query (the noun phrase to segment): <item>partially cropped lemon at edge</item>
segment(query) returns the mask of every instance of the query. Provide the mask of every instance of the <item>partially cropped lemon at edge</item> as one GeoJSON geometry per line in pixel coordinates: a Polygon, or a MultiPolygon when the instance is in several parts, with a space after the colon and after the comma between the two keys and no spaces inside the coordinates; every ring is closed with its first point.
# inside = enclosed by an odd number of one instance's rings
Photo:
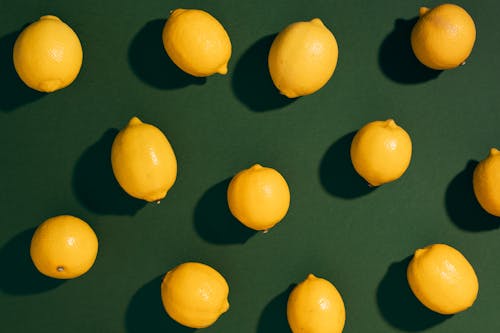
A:
{"type": "Polygon", "coordinates": [[[111,162],[114,175],[120,185],[127,193],[133,197],[151,202],[159,201],[164,198],[176,180],[177,172],[177,161],[173,150],[167,138],[160,129],[153,125],[144,123],[137,117],[131,118],[126,127],[117,134],[112,145],[111,154],[111,162]]]}
{"type": "Polygon", "coordinates": [[[161,296],[164,308],[170,317],[182,325],[193,328],[204,328],[211,325],[224,313],[229,309],[228,295],[229,291],[229,287],[224,277],[217,271],[213,268],[203,263],[191,262],[187,262],[177,266],[166,274],[161,285],[161,296]]]}
{"type": "Polygon", "coordinates": [[[500,217],[500,151],[495,148],[491,148],[488,157],[481,161],[475,168],[473,175],[473,188],[475,196],[482,208],[490,214],[500,217]]]}
{"type": "Polygon", "coordinates": [[[212,75],[216,73],[225,74],[228,72],[228,63],[231,56],[232,48],[230,39],[226,31],[220,22],[210,14],[205,11],[197,9],[183,9],[179,8],[172,11],[163,28],[162,37],[164,48],[171,60],[182,70],[187,73],[197,77],[204,77],[212,75]]]}
{"type": "Polygon", "coordinates": [[[471,16],[462,7],[452,4],[443,4],[431,9],[424,7],[420,8],[419,13],[419,18],[412,30],[411,35],[411,44],[414,54],[421,63],[430,68],[438,70],[443,70],[455,68],[464,63],[471,53],[476,39],[476,30],[474,22],[471,16]]]}
{"type": "Polygon", "coordinates": [[[412,143],[409,135],[403,128],[396,124],[392,118],[385,121],[373,121],[363,126],[355,135],[352,141],[350,149],[351,160],[354,168],[358,174],[362,177],[372,186],[378,186],[395,180],[401,177],[407,169],[410,163],[412,152],[412,143]]]}
{"type": "Polygon", "coordinates": [[[433,311],[442,314],[454,314],[465,310],[472,306],[477,297],[479,286],[476,274],[472,266],[462,253],[450,246],[445,244],[433,244],[416,250],[407,268],[407,277],[410,288],[419,301],[428,308],[433,311]]]}
{"type": "Polygon", "coordinates": [[[61,215],[47,219],[37,227],[32,237],[30,248],[30,256],[36,268],[43,274],[50,277],[60,279],[70,279],[78,277],[88,272],[95,262],[98,250],[98,240],[96,235],[92,228],[84,221],[76,217],[69,215],[61,215]]]}
{"type": "Polygon", "coordinates": [[[83,56],[82,46],[78,37],[74,31],[57,17],[52,15],[46,15],[28,26],[19,34],[14,45],[13,52],[13,58],[15,70],[23,82],[31,88],[43,92],[52,92],[66,87],[72,83],[76,78],[81,68],[83,56]]]}
{"type": "Polygon", "coordinates": [[[304,21],[292,23],[280,32],[274,40],[271,46],[268,57],[268,65],[270,74],[274,84],[280,93],[290,98],[294,98],[311,94],[322,88],[329,80],[333,74],[337,64],[338,56],[338,47],[337,42],[333,34],[323,23],[319,18],[315,18],[310,21],[304,21]]]}
{"type": "Polygon", "coordinates": [[[263,166],[259,164],[256,164],[251,167],[243,170],[236,174],[231,180],[227,190],[227,199],[229,208],[233,216],[243,224],[248,227],[255,230],[267,231],[278,223],[284,218],[288,211],[290,203],[290,191],[287,183],[284,177],[275,169],[263,166]]]}
{"type": "Polygon", "coordinates": [[[344,302],[340,294],[334,285],[326,279],[316,277],[310,273],[307,278],[295,287],[290,294],[287,303],[287,317],[289,325],[293,333],[341,333],[344,327],[346,318],[344,302]]]}

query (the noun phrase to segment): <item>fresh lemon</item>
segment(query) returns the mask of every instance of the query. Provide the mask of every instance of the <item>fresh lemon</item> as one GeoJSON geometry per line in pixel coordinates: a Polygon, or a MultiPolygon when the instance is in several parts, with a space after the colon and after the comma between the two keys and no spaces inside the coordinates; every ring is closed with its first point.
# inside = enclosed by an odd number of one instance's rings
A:
{"type": "Polygon", "coordinates": [[[158,201],[162,199],[166,196],[167,192],[173,185],[176,179],[177,171],[177,161],[173,150],[165,135],[156,127],[150,124],[143,123],[138,117],[132,117],[127,126],[118,133],[114,140],[111,151],[111,159],[113,172],[119,184],[127,193],[133,197],[151,202],[158,201]]]}
{"type": "Polygon", "coordinates": [[[325,279],[309,274],[307,278],[293,289],[288,299],[287,306],[287,316],[288,322],[293,333],[341,333],[343,330],[346,316],[344,303],[340,294],[333,284],[325,279]]]}
{"type": "Polygon", "coordinates": [[[31,88],[43,92],[52,92],[66,87],[72,83],[76,78],[80,70],[82,64],[83,54],[81,45],[77,35],[71,28],[57,17],[52,15],[41,16],[39,20],[31,24],[24,29],[17,38],[13,50],[13,58],[15,69],[22,81],[31,88]]]}
{"type": "Polygon", "coordinates": [[[187,262],[178,266],[166,273],[161,285],[161,296],[164,307],[169,316],[182,325],[193,328],[204,328],[211,325],[224,313],[229,309],[228,297],[229,287],[225,279],[221,274],[211,267],[205,264],[193,262],[187,262]]]}
{"type": "Polygon", "coordinates": [[[272,80],[280,93],[290,98],[308,95],[317,91],[323,87],[329,80],[333,74],[337,64],[338,56],[338,47],[337,42],[333,34],[323,23],[318,17],[307,22],[296,22],[289,25],[277,35],[272,44],[270,50],[268,57],[268,64],[270,73],[272,80]]]}
{"type": "Polygon", "coordinates": [[[362,177],[372,186],[378,186],[395,180],[401,177],[409,166],[412,153],[412,143],[410,137],[406,131],[395,123],[393,119],[389,119],[385,121],[374,121],[369,123],[364,126],[357,132],[352,141],[350,151],[351,160],[354,167],[358,174],[362,177]]]}
{"type": "Polygon", "coordinates": [[[438,70],[444,70],[454,68],[464,63],[472,51],[476,37],[476,31],[474,22],[470,15],[462,8],[453,4],[443,4],[431,9],[424,7],[420,8],[419,13],[419,18],[412,30],[411,37],[411,45],[414,53],[418,60],[426,66],[438,70]]]}
{"type": "Polygon", "coordinates": [[[232,51],[231,42],[226,31],[219,21],[205,11],[196,9],[177,9],[172,11],[170,16],[166,22],[163,31],[162,36],[164,48],[171,59],[177,66],[185,72],[194,76],[201,77],[205,77],[216,73],[225,74],[229,71],[227,67],[232,51]]]}
{"type": "Polygon", "coordinates": [[[33,235],[30,248],[30,255],[35,266],[41,273],[52,278],[63,279],[71,279],[82,275],[88,271],[94,264],[98,250],[98,240],[96,235],[92,228],[84,221],[76,217],[68,215],[62,215],[54,217],[48,219],[38,226],[33,235]]]}
{"type": "Polygon", "coordinates": [[[288,185],[286,181],[280,173],[274,169],[255,164],[251,167],[240,172],[233,177],[228,187],[227,194],[228,205],[231,212],[241,223],[250,228],[256,230],[267,230],[271,228],[283,219],[287,213],[290,203],[290,193],[288,185]]]}
{"type": "Polygon", "coordinates": [[[410,288],[421,303],[431,310],[441,314],[454,314],[465,310],[473,305],[478,293],[478,280],[475,271],[471,265],[467,260],[459,251],[448,245],[442,244],[433,244],[421,249],[416,250],[413,257],[408,266],[407,271],[407,277],[410,288]]]}
{"type": "Polygon", "coordinates": [[[489,156],[478,164],[475,169],[473,175],[473,187],[475,195],[482,208],[492,215],[500,217],[500,151],[495,148],[491,148],[489,156]]]}

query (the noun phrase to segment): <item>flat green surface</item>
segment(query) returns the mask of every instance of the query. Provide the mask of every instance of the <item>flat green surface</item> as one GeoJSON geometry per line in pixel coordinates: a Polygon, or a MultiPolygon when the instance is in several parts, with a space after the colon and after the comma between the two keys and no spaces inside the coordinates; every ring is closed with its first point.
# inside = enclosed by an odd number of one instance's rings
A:
{"type": "Polygon", "coordinates": [[[498,0],[460,1],[477,23],[477,43],[466,66],[438,74],[419,66],[409,48],[409,33],[420,5],[435,6],[437,1],[220,1],[70,1],[0,0],[0,185],[0,332],[192,332],[172,322],[163,311],[158,292],[161,275],[178,264],[190,260],[205,262],[218,270],[229,280],[231,309],[205,332],[288,332],[285,310],[289,287],[312,273],[334,282],[344,298],[347,315],[345,332],[498,332],[500,229],[498,220],[482,212],[472,195],[471,176],[476,161],[485,158],[490,147],[500,145],[499,41],[498,0]],[[340,48],[338,66],[330,82],[318,93],[290,102],[275,91],[267,71],[266,56],[274,35],[290,23],[320,17],[336,36],[340,48]],[[179,169],[177,182],[161,205],[143,204],[124,195],[112,176],[109,155],[114,134],[134,115],[163,129],[177,154],[179,169]],[[18,32],[27,24],[48,13],[58,15],[78,33],[84,49],[84,63],[79,76],[70,87],[49,95],[38,94],[23,86],[13,70],[11,51],[18,32]],[[472,309],[452,317],[437,316],[419,305],[406,284],[405,273],[408,258],[416,248],[439,242],[450,244],[463,252],[476,269],[481,293],[472,309]],[[183,74],[170,61],[162,49],[161,30],[170,10],[178,7],[207,9],[225,25],[234,46],[228,75],[199,80],[183,74]],[[47,217],[70,213],[91,223],[101,242],[96,264],[84,277],[62,283],[42,276],[33,267],[29,258],[29,244],[33,229],[47,217]],[[276,168],[284,175],[291,189],[291,206],[286,219],[268,234],[251,233],[230,217],[224,197],[228,181],[235,173],[256,163],[276,168]],[[367,122],[392,117],[408,131],[413,141],[413,159],[404,177],[393,183],[370,192],[350,164],[348,150],[354,132],[367,122]]]}

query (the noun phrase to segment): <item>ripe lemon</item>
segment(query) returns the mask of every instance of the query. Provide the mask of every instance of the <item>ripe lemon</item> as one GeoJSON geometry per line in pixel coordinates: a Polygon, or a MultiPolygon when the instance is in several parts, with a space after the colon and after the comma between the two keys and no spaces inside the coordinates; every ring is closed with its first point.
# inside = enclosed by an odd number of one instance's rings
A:
{"type": "Polygon", "coordinates": [[[333,284],[325,279],[309,274],[307,278],[293,289],[288,299],[287,306],[287,316],[288,322],[293,333],[342,333],[344,326],[346,317],[344,303],[340,294],[333,284]]]}
{"type": "Polygon", "coordinates": [[[463,311],[472,306],[478,294],[478,279],[472,266],[467,260],[459,251],[448,245],[442,244],[433,244],[421,249],[416,250],[413,257],[408,266],[407,271],[407,277],[409,285],[414,294],[421,303],[431,310],[441,314],[454,314],[463,311]]]}
{"type": "Polygon", "coordinates": [[[22,81],[31,88],[43,92],[52,92],[66,87],[72,83],[76,78],[80,70],[82,63],[83,54],[81,45],[77,35],[71,28],[57,17],[52,15],[41,16],[39,20],[31,24],[24,29],[17,38],[13,50],[13,58],[15,69],[22,81]]]}
{"type": "Polygon", "coordinates": [[[143,123],[138,117],[132,117],[127,126],[118,133],[113,142],[111,152],[111,159],[113,172],[119,184],[127,193],[133,197],[151,202],[158,201],[162,199],[166,196],[167,192],[173,185],[176,179],[177,171],[177,161],[173,150],[165,135],[156,127],[150,124],[143,123]]]}
{"type": "Polygon", "coordinates": [[[307,22],[296,22],[289,25],[277,35],[272,44],[270,50],[268,57],[268,66],[272,80],[280,93],[290,98],[308,95],[317,91],[327,83],[333,74],[337,64],[338,56],[338,47],[337,42],[333,34],[323,23],[318,17],[307,22]]]}
{"type": "Polygon", "coordinates": [[[205,77],[216,73],[225,74],[228,72],[228,63],[231,56],[232,48],[230,39],[226,31],[219,21],[205,11],[196,9],[175,9],[171,14],[165,24],[162,35],[164,48],[171,59],[180,69],[189,74],[199,77],[205,77]]]}
{"type": "Polygon", "coordinates": [[[280,173],[274,169],[255,164],[251,167],[241,171],[233,177],[228,187],[227,193],[227,197],[229,208],[234,217],[246,226],[255,230],[267,230],[271,228],[284,218],[289,208],[290,202],[290,193],[288,185],[286,181],[280,173]]]}
{"type": "Polygon", "coordinates": [[[352,163],[357,173],[367,181],[372,186],[378,186],[395,180],[401,177],[409,166],[412,152],[412,142],[407,132],[395,123],[393,119],[389,119],[385,121],[376,121],[368,123],[359,130],[354,137],[351,144],[350,153],[352,163]]]}
{"type": "Polygon", "coordinates": [[[84,221],[76,217],[68,215],[62,215],[54,217],[48,219],[38,226],[33,235],[30,248],[30,255],[34,264],[39,271],[43,274],[50,277],[60,279],[71,279],[82,275],[88,271],[94,264],[98,250],[98,239],[92,228],[84,221]]]}
{"type": "Polygon", "coordinates": [[[494,147],[490,151],[489,156],[478,164],[475,169],[473,175],[473,187],[475,195],[482,208],[492,215],[500,217],[500,151],[494,147]]]}
{"type": "Polygon", "coordinates": [[[170,317],[182,325],[193,328],[204,328],[211,325],[224,313],[229,309],[228,297],[229,287],[223,276],[213,268],[205,264],[193,262],[187,262],[178,266],[166,273],[161,285],[161,295],[163,304],[166,311],[170,317]]]}
{"type": "Polygon", "coordinates": [[[411,37],[411,44],[414,54],[422,64],[433,69],[440,70],[444,70],[454,68],[464,63],[472,51],[476,37],[476,31],[474,22],[470,15],[462,8],[453,4],[443,4],[431,9],[424,7],[420,8],[419,13],[419,18],[412,30],[411,37]]]}

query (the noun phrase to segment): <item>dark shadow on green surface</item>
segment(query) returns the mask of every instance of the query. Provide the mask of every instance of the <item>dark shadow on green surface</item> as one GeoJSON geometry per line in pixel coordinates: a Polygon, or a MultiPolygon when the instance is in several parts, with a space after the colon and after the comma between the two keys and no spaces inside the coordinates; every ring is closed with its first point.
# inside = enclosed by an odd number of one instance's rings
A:
{"type": "Polygon", "coordinates": [[[31,228],[20,233],[15,236],[4,245],[0,250],[0,265],[2,269],[0,276],[0,289],[8,294],[17,295],[21,295],[38,294],[53,289],[57,287],[66,281],[47,277],[39,272],[34,265],[30,256],[30,244],[35,228],[31,228]]]}
{"type": "Polygon", "coordinates": [[[297,285],[292,283],[286,290],[275,297],[268,303],[261,314],[258,324],[257,333],[292,333],[288,323],[287,318],[287,303],[289,295],[293,289],[297,285]]]}
{"type": "Polygon", "coordinates": [[[353,199],[367,194],[377,189],[377,187],[370,187],[366,181],[360,176],[356,172],[351,162],[350,153],[351,142],[357,132],[354,131],[338,139],[327,151],[323,157],[320,166],[319,174],[321,183],[325,189],[331,194],[346,199],[353,199]]]}
{"type": "Polygon", "coordinates": [[[0,38],[0,109],[5,112],[12,111],[19,107],[35,101],[46,95],[45,93],[41,93],[26,86],[20,79],[15,70],[13,62],[13,48],[15,41],[21,30],[19,31],[15,31],[0,38]]]}
{"type": "Polygon", "coordinates": [[[218,183],[206,191],[196,205],[194,213],[194,225],[197,232],[202,238],[212,243],[219,244],[243,244],[257,232],[246,227],[233,217],[229,209],[227,202],[227,190],[231,177],[218,183]]]}
{"type": "Polygon", "coordinates": [[[496,229],[500,228],[500,218],[487,213],[479,204],[475,196],[472,183],[474,170],[479,162],[471,160],[467,164],[464,170],[454,177],[447,188],[445,196],[445,204],[448,215],[454,224],[461,229],[469,231],[484,231],[496,229]]]}
{"type": "Polygon", "coordinates": [[[161,282],[164,276],[161,275],[146,284],[138,290],[132,298],[127,308],[125,321],[127,333],[134,333],[155,332],[162,333],[184,333],[193,332],[196,330],[181,325],[170,318],[164,309],[161,298],[161,282]]]}
{"type": "Polygon", "coordinates": [[[144,82],[154,87],[161,89],[177,89],[185,87],[192,84],[204,84],[207,78],[194,77],[184,72],[175,65],[171,60],[164,49],[162,39],[162,31],[166,20],[162,19],[157,19],[149,22],[135,35],[129,47],[128,54],[129,65],[135,74],[144,82]]]}
{"type": "Polygon", "coordinates": [[[407,267],[412,257],[411,255],[400,262],[392,263],[378,287],[376,296],[378,305],[380,312],[386,321],[393,326],[401,330],[414,332],[425,330],[437,325],[442,322],[451,317],[436,313],[428,309],[418,301],[412,292],[408,284],[406,274],[407,267]]]}
{"type": "Polygon", "coordinates": [[[411,31],[418,18],[414,18],[410,20],[400,19],[396,19],[394,29],[384,40],[381,45],[379,52],[379,65],[384,74],[393,81],[406,84],[414,84],[428,81],[437,78],[442,71],[433,70],[421,64],[415,56],[411,47],[411,31]]]}
{"type": "Polygon", "coordinates": [[[257,112],[268,111],[281,108],[295,101],[297,99],[291,99],[281,95],[273,83],[268,68],[268,54],[272,43],[276,35],[274,34],[262,38],[252,45],[241,57],[236,64],[232,77],[232,85],[233,91],[238,99],[252,110],[257,112]]]}
{"type": "Polygon", "coordinates": [[[145,206],[146,202],[132,197],[122,190],[114,176],[111,165],[111,147],[118,130],[109,128],[97,142],[85,150],[77,162],[74,169],[72,183],[74,192],[79,201],[88,209],[93,212],[100,214],[133,215],[140,209],[145,206]]]}

